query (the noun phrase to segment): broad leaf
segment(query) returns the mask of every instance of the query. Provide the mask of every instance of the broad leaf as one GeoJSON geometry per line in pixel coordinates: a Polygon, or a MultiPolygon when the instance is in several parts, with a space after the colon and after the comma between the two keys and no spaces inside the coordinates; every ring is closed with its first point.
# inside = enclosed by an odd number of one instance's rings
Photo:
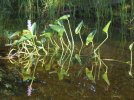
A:
{"type": "Polygon", "coordinates": [[[9,39],[13,40],[11,39],[18,39],[16,38],[20,37],[21,33],[21,31],[18,31],[14,33],[10,36],[9,35],[9,39]]]}
{"type": "Polygon", "coordinates": [[[91,81],[95,81],[94,77],[93,76],[92,71],[91,71],[87,68],[85,68],[86,75],[91,81]]]}
{"type": "Polygon", "coordinates": [[[83,21],[81,21],[76,28],[75,31],[76,34],[80,34],[81,29],[83,25],[83,21]]]}
{"type": "Polygon", "coordinates": [[[25,69],[26,68],[22,69],[22,75],[23,81],[32,80],[31,70],[27,68],[25,69]]]}
{"type": "Polygon", "coordinates": [[[31,32],[34,36],[36,33],[36,23],[35,22],[32,24],[32,28],[31,32]]]}
{"type": "Polygon", "coordinates": [[[44,30],[42,35],[40,36],[45,36],[47,38],[51,38],[53,34],[53,33],[52,29],[48,28],[44,30]]]}
{"type": "Polygon", "coordinates": [[[26,34],[22,36],[21,37],[19,40],[14,41],[13,45],[16,45],[22,43],[24,41],[29,40],[33,38],[35,38],[35,36],[31,34],[26,34]]]}
{"type": "Polygon", "coordinates": [[[69,15],[64,15],[60,17],[59,20],[66,20],[71,16],[69,15]]]}
{"type": "Polygon", "coordinates": [[[108,30],[111,23],[111,21],[109,21],[105,26],[103,29],[103,33],[104,31],[107,35],[108,34],[108,30]]]}
{"type": "Polygon", "coordinates": [[[61,68],[59,72],[58,70],[58,76],[59,80],[63,80],[64,78],[64,76],[68,76],[68,74],[65,69],[62,68],[62,70],[61,68]]]}
{"type": "Polygon", "coordinates": [[[102,76],[102,77],[107,84],[110,85],[109,78],[108,80],[107,70],[102,76]]]}
{"type": "Polygon", "coordinates": [[[45,67],[45,70],[48,71],[51,69],[51,64],[47,64],[45,67]]]}
{"type": "Polygon", "coordinates": [[[129,48],[131,52],[134,44],[134,43],[134,42],[130,44],[129,47],[129,48]]]}
{"type": "Polygon", "coordinates": [[[62,37],[64,32],[64,28],[63,27],[58,25],[53,25],[51,24],[49,25],[51,29],[52,28],[54,31],[58,32],[58,36],[61,37],[62,37]]]}
{"type": "Polygon", "coordinates": [[[95,30],[93,31],[87,36],[86,41],[86,45],[87,45],[92,42],[93,42],[94,37],[97,31],[95,30]]]}

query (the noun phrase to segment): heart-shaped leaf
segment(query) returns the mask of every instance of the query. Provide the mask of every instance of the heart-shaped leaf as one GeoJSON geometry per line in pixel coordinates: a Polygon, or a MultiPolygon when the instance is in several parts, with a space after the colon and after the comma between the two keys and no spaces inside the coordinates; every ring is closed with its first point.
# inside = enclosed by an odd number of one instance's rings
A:
{"type": "Polygon", "coordinates": [[[13,45],[16,45],[22,43],[24,41],[29,40],[36,37],[35,36],[35,35],[30,34],[26,34],[22,36],[21,37],[19,40],[14,41],[13,45]]]}
{"type": "Polygon", "coordinates": [[[107,84],[110,85],[109,78],[108,80],[107,70],[102,76],[102,77],[107,84]]]}
{"type": "Polygon", "coordinates": [[[130,69],[129,74],[132,78],[133,77],[132,72],[130,69]]]}
{"type": "Polygon", "coordinates": [[[59,80],[63,80],[64,78],[64,76],[68,76],[68,74],[65,69],[61,68],[59,72],[58,70],[58,76],[59,80]]]}
{"type": "Polygon", "coordinates": [[[85,68],[86,76],[90,79],[88,80],[95,81],[94,77],[93,76],[92,71],[91,71],[87,68],[85,68]]]}
{"type": "Polygon", "coordinates": [[[75,31],[76,34],[80,34],[81,29],[83,25],[83,21],[81,21],[76,28],[75,31]]]}
{"type": "Polygon", "coordinates": [[[108,30],[111,23],[111,21],[109,21],[105,26],[103,29],[103,33],[104,31],[107,35],[108,34],[108,30]]]}
{"type": "Polygon", "coordinates": [[[16,32],[9,36],[10,37],[8,38],[12,40],[13,38],[13,40],[16,39],[18,38],[16,37],[20,37],[21,33],[21,31],[18,31],[16,32]]]}
{"type": "Polygon", "coordinates": [[[130,44],[129,47],[129,48],[131,52],[134,44],[134,43],[134,42],[130,44]]]}
{"type": "Polygon", "coordinates": [[[66,20],[71,16],[69,15],[64,15],[60,17],[59,20],[66,20]]]}
{"type": "Polygon", "coordinates": [[[61,37],[62,37],[64,32],[64,28],[62,26],[50,24],[50,26],[49,24],[50,28],[57,32],[58,32],[58,36],[61,37]]]}
{"type": "Polygon", "coordinates": [[[95,30],[93,31],[87,36],[86,41],[86,45],[87,45],[92,42],[93,42],[94,37],[97,31],[95,30]]]}

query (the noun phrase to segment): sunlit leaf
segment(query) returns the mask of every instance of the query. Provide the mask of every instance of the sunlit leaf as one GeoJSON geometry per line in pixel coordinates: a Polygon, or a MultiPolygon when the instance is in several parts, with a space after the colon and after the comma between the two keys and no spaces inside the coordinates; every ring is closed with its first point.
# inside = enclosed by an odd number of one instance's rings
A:
{"type": "Polygon", "coordinates": [[[95,81],[94,77],[93,76],[92,71],[91,71],[87,68],[85,68],[86,76],[90,79],[88,80],[95,81]]]}
{"type": "Polygon", "coordinates": [[[133,77],[132,71],[130,70],[128,74],[132,77],[133,77]]]}
{"type": "Polygon", "coordinates": [[[32,33],[28,30],[23,30],[21,34],[21,36],[29,34],[30,34],[32,33]]]}
{"type": "Polygon", "coordinates": [[[87,36],[86,41],[86,45],[87,45],[92,42],[93,42],[94,37],[97,31],[95,30],[93,31],[87,36]]]}
{"type": "Polygon", "coordinates": [[[36,22],[35,21],[32,25],[32,29],[31,32],[33,35],[36,34],[36,22]]]}
{"type": "Polygon", "coordinates": [[[20,42],[24,41],[29,40],[35,37],[34,35],[30,34],[25,34],[27,35],[23,35],[20,39],[19,42],[20,42]]]}
{"type": "Polygon", "coordinates": [[[111,23],[111,21],[109,21],[105,26],[103,29],[103,33],[104,31],[107,35],[108,34],[108,30],[111,23]]]}
{"type": "Polygon", "coordinates": [[[132,72],[133,71],[129,71],[129,75],[132,77],[133,77],[132,72]]]}
{"type": "Polygon", "coordinates": [[[110,84],[107,73],[106,71],[102,76],[102,77],[107,84],[110,85],[110,84]]]}
{"type": "Polygon", "coordinates": [[[81,66],[82,64],[79,54],[75,54],[75,57],[77,61],[78,61],[81,66]]]}
{"type": "Polygon", "coordinates": [[[64,28],[63,27],[58,25],[53,25],[51,24],[49,25],[51,29],[52,28],[54,31],[58,32],[58,36],[61,37],[62,37],[64,32],[64,28]]]}
{"type": "Polygon", "coordinates": [[[130,44],[129,47],[129,48],[131,52],[134,44],[134,43],[134,42],[130,44]]]}
{"type": "Polygon", "coordinates": [[[69,15],[64,15],[60,17],[59,20],[65,20],[69,18],[71,16],[69,15]]]}
{"type": "Polygon", "coordinates": [[[81,21],[76,28],[75,31],[76,34],[80,34],[81,29],[83,25],[83,21],[81,21]]]}
{"type": "Polygon", "coordinates": [[[58,70],[58,76],[59,80],[63,80],[64,78],[64,76],[68,76],[68,74],[65,69],[62,68],[62,70],[61,68],[59,72],[58,70]]]}

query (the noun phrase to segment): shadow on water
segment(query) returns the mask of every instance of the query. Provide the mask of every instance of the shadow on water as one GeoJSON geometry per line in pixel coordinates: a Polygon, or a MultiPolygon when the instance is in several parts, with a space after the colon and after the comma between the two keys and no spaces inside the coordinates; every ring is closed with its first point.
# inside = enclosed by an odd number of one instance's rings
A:
{"type": "MultiPolygon", "coordinates": [[[[101,79],[96,81],[96,84],[87,79],[86,74],[85,76],[84,71],[78,78],[78,72],[81,66],[76,63],[73,64],[70,70],[70,76],[61,81],[58,80],[57,74],[52,74],[40,71],[36,74],[36,79],[34,83],[33,84],[33,89],[31,98],[27,96],[27,87],[29,84],[29,82],[24,82],[20,79],[19,74],[16,70],[9,71],[8,67],[9,68],[15,67],[11,65],[10,65],[7,60],[3,59],[0,59],[0,73],[4,73],[0,75],[3,75],[0,81],[0,96],[1,100],[22,100],[26,99],[27,100],[133,100],[134,98],[134,94],[133,96],[134,90],[134,78],[131,78],[128,74],[129,66],[118,62],[105,62],[108,64],[109,68],[108,72],[109,78],[111,85],[108,87],[105,82],[101,79]]],[[[116,59],[124,61],[128,61],[130,56],[129,51],[126,47],[119,47],[118,43],[110,43],[110,42],[106,44],[101,48],[101,52],[102,58],[109,58],[116,59]]],[[[85,48],[84,53],[85,54],[87,54],[89,48],[85,48]]],[[[83,67],[88,66],[86,63],[83,67]]]]}

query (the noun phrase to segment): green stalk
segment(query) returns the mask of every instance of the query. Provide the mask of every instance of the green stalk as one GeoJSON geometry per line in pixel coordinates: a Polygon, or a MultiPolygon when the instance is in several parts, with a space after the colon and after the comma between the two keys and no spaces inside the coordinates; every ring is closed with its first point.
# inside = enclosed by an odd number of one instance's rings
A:
{"type": "Polygon", "coordinates": [[[79,56],[80,58],[80,54],[82,50],[83,46],[83,44],[84,44],[81,36],[79,32],[79,36],[81,41],[81,47],[79,51],[79,56]]]}
{"type": "MultiPolygon", "coordinates": [[[[70,56],[69,65],[67,65],[70,66],[71,60],[73,55],[74,49],[74,41],[72,32],[69,20],[67,19],[69,27],[71,37],[72,45],[72,50],[70,56]]],[[[68,68],[67,72],[69,69],[69,67],[68,68]]]]}
{"type": "Polygon", "coordinates": [[[108,38],[108,35],[106,35],[106,37],[102,43],[101,41],[101,44],[93,51],[95,52],[105,43],[108,38]]]}

